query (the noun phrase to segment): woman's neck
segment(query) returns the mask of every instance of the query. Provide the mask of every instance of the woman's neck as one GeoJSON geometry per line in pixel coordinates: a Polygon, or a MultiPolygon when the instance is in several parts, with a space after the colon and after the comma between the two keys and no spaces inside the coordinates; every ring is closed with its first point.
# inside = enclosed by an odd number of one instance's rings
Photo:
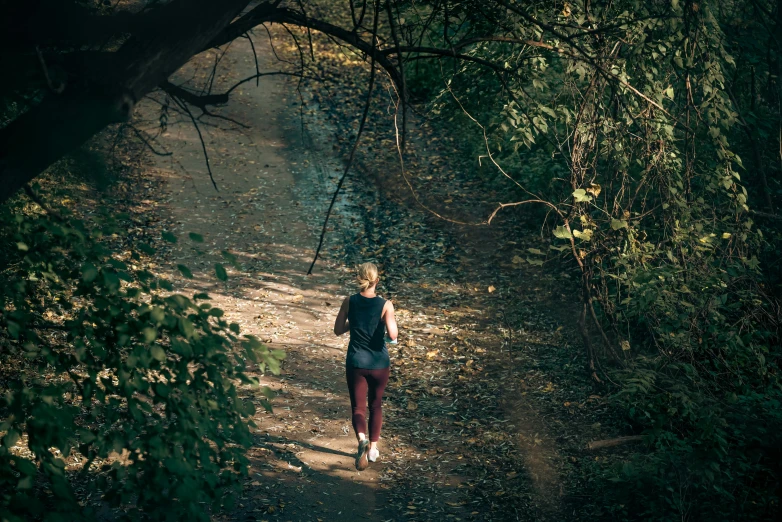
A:
{"type": "Polygon", "coordinates": [[[360,292],[360,296],[361,295],[368,298],[376,297],[376,288],[377,287],[373,286],[369,288],[360,292]]]}

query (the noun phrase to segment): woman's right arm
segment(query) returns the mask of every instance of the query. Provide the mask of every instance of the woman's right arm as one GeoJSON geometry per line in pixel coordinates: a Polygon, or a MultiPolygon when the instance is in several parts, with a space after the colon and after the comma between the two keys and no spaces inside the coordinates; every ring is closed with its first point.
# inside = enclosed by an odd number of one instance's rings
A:
{"type": "Polygon", "coordinates": [[[349,296],[343,302],[340,309],[334,324],[334,333],[338,336],[342,335],[350,330],[348,321],[349,303],[349,296]]]}
{"type": "Polygon", "coordinates": [[[394,311],[394,307],[391,301],[386,301],[385,308],[384,319],[388,336],[391,340],[396,341],[398,336],[398,330],[397,323],[395,317],[394,311]]]}

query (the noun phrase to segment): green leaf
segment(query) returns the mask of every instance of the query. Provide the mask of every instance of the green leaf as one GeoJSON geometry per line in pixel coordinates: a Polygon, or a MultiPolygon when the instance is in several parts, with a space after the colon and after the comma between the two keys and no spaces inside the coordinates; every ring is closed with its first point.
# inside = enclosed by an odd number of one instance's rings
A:
{"type": "Polygon", "coordinates": [[[158,307],[153,307],[150,311],[150,318],[156,323],[161,323],[165,318],[165,312],[162,308],[158,307]]]}
{"type": "Polygon", "coordinates": [[[536,248],[528,248],[528,252],[538,255],[545,255],[542,251],[536,248]]]}
{"type": "Polygon", "coordinates": [[[164,350],[158,345],[155,345],[151,347],[150,352],[153,358],[161,362],[165,361],[166,359],[166,355],[164,350]]]}
{"type": "Polygon", "coordinates": [[[13,447],[21,438],[21,434],[17,430],[11,429],[6,434],[3,438],[3,446],[9,449],[13,447]]]}
{"type": "Polygon", "coordinates": [[[194,336],[195,332],[195,328],[192,322],[188,319],[184,318],[180,318],[179,323],[179,328],[181,332],[185,337],[186,339],[190,339],[194,336]]]}
{"type": "Polygon", "coordinates": [[[157,383],[155,386],[155,391],[156,395],[157,395],[164,398],[168,397],[170,393],[170,388],[168,385],[161,383],[157,383]]]}
{"type": "Polygon", "coordinates": [[[189,232],[189,238],[193,241],[199,243],[203,243],[204,241],[202,235],[195,233],[191,232],[190,234],[189,232]]]}
{"type": "Polygon", "coordinates": [[[193,279],[193,275],[189,268],[182,264],[178,264],[177,266],[178,270],[182,273],[183,276],[189,279],[193,279]]]}
{"type": "Polygon", "coordinates": [[[88,444],[92,442],[97,438],[95,434],[91,431],[84,429],[79,431],[79,442],[82,444],[88,444]]]}
{"type": "Polygon", "coordinates": [[[114,272],[110,270],[105,270],[102,272],[103,276],[104,284],[109,291],[113,293],[118,291],[120,287],[120,280],[118,275],[114,272]]]}
{"type": "Polygon", "coordinates": [[[169,232],[163,232],[162,235],[163,239],[171,243],[177,243],[178,240],[177,237],[169,232]]]}
{"type": "Polygon", "coordinates": [[[137,245],[139,250],[148,255],[154,255],[157,251],[147,243],[138,243],[137,245]]]}
{"type": "Polygon", "coordinates": [[[221,253],[224,258],[234,267],[241,272],[242,268],[240,264],[239,265],[238,259],[235,255],[225,250],[224,249],[221,253]]]}
{"type": "Polygon", "coordinates": [[[24,475],[33,476],[37,473],[38,469],[34,463],[27,459],[20,457],[14,457],[14,463],[17,470],[24,475]]]}
{"type": "Polygon", "coordinates": [[[590,229],[586,229],[581,231],[579,230],[573,230],[573,236],[584,241],[590,241],[593,233],[594,232],[590,229]]]}
{"type": "Polygon", "coordinates": [[[18,250],[23,251],[25,252],[29,250],[29,247],[23,242],[17,242],[16,245],[18,249],[18,250]]]}
{"type": "Polygon", "coordinates": [[[628,227],[628,223],[624,220],[622,220],[612,219],[610,225],[613,230],[617,230],[628,227]]]}
{"type": "Polygon", "coordinates": [[[93,264],[89,263],[85,263],[82,267],[82,280],[86,283],[91,283],[97,278],[98,274],[98,270],[93,264]]]}
{"type": "Polygon", "coordinates": [[[20,324],[11,320],[7,320],[7,328],[8,332],[14,339],[18,339],[22,329],[20,324]]]}
{"type": "Polygon", "coordinates": [[[216,276],[219,280],[223,281],[227,281],[228,277],[227,273],[225,269],[222,264],[218,263],[215,263],[215,270],[216,276]]]}
{"type": "Polygon", "coordinates": [[[33,487],[34,483],[34,477],[29,475],[20,479],[17,484],[17,489],[23,490],[26,489],[30,489],[33,487]]]}
{"type": "Polygon", "coordinates": [[[554,236],[561,239],[569,239],[572,237],[570,232],[563,226],[559,225],[554,231],[554,236]]]}
{"type": "Polygon", "coordinates": [[[107,261],[109,265],[113,267],[118,270],[127,270],[127,265],[121,261],[111,258],[110,257],[107,261]]]}
{"type": "Polygon", "coordinates": [[[587,194],[585,189],[580,188],[571,193],[574,198],[575,202],[587,202],[592,201],[592,197],[587,194]]]}
{"type": "Polygon", "coordinates": [[[261,400],[260,402],[261,406],[265,409],[265,411],[269,413],[273,413],[273,409],[271,404],[266,400],[261,400]]]}
{"type": "Polygon", "coordinates": [[[144,342],[148,344],[153,342],[157,337],[157,329],[150,327],[145,327],[142,331],[144,338],[144,342]]]}
{"type": "Polygon", "coordinates": [[[260,391],[266,398],[270,400],[276,397],[277,395],[275,391],[266,386],[262,386],[264,387],[261,387],[260,391]]]}

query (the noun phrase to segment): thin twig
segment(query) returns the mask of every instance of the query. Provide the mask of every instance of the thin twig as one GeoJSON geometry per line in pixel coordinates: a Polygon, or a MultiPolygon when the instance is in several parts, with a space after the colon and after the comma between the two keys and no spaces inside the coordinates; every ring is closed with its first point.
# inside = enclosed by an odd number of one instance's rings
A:
{"type": "Polygon", "coordinates": [[[161,152],[155,149],[151,143],[143,136],[142,132],[135,127],[131,125],[129,126],[138,138],[143,142],[152,153],[158,156],[170,156],[173,154],[170,152],[161,152]]]}
{"type": "Polygon", "coordinates": [[[244,34],[249,42],[254,57],[254,61],[256,72],[256,87],[260,86],[259,85],[260,77],[260,71],[259,66],[258,57],[254,43],[251,36],[249,32],[244,34]]]}
{"type": "Polygon", "coordinates": [[[400,50],[400,41],[396,29],[391,8],[391,2],[386,2],[386,9],[392,37],[396,49],[401,82],[400,89],[400,97],[402,113],[402,124],[401,141],[400,145],[403,152],[405,148],[406,130],[407,96],[406,77],[405,77],[403,56],[400,50]]]}
{"type": "Polygon", "coordinates": [[[496,160],[491,150],[486,129],[486,127],[482,124],[470,113],[469,113],[451,88],[450,83],[446,81],[445,84],[447,90],[466,116],[481,129],[487,154],[493,165],[499,170],[502,175],[514,183],[521,190],[533,198],[533,201],[541,203],[549,207],[557,213],[560,217],[564,219],[564,217],[558,208],[553,204],[544,200],[537,195],[531,192],[523,186],[516,180],[508,174],[496,160]]]}
{"type": "Polygon", "coordinates": [[[277,75],[283,75],[300,77],[302,78],[316,80],[323,80],[315,76],[306,76],[299,72],[275,71],[270,72],[260,73],[246,78],[240,81],[234,85],[224,93],[224,97],[230,95],[235,89],[241,85],[258,77],[277,75]]]}
{"type": "Polygon", "coordinates": [[[468,222],[452,219],[444,216],[434,210],[422,202],[413,186],[408,178],[405,166],[398,123],[399,106],[401,105],[401,99],[399,94],[397,94],[396,110],[394,116],[394,122],[396,141],[396,148],[400,166],[400,171],[405,182],[410,190],[411,194],[418,205],[426,211],[440,219],[454,224],[470,226],[476,226],[485,225],[487,222],[468,222]]]}
{"type": "Polygon", "coordinates": [[[219,192],[219,190],[213,176],[208,153],[200,128],[196,119],[193,115],[186,103],[180,100],[173,95],[172,98],[186,113],[190,118],[198,134],[201,143],[206,165],[210,179],[216,191],[219,192]]]}
{"type": "Polygon", "coordinates": [[[211,117],[224,120],[234,124],[242,128],[247,129],[251,128],[250,126],[242,123],[230,117],[210,112],[207,110],[203,110],[202,114],[197,118],[200,122],[204,116],[211,117]]]}
{"type": "Polygon", "coordinates": [[[350,155],[345,167],[343,174],[338,183],[325,217],[319,242],[312,262],[306,274],[310,276],[318,257],[323,244],[330,215],[339,193],[351,166],[363,132],[370,108],[375,79],[375,50],[379,13],[377,2],[376,1],[374,22],[373,26],[372,49],[370,65],[370,73],[366,100],[356,139],[351,150],[350,155]]]}
{"type": "Polygon", "coordinates": [[[277,61],[293,65],[293,62],[289,60],[281,58],[277,53],[274,44],[273,38],[269,29],[264,23],[260,25],[266,30],[271,50],[277,61]]]}
{"type": "Polygon", "coordinates": [[[505,208],[510,207],[518,206],[530,203],[537,203],[546,205],[551,206],[548,202],[538,199],[531,199],[517,202],[507,203],[499,203],[497,208],[493,211],[486,222],[487,225],[490,225],[492,221],[496,216],[499,211],[505,208]]]}

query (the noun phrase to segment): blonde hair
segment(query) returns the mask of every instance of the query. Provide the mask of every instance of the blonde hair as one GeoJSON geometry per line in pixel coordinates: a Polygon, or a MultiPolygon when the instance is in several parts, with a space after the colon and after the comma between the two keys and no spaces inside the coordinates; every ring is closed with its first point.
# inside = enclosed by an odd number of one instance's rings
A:
{"type": "Polygon", "coordinates": [[[360,287],[360,291],[365,291],[376,283],[379,279],[378,270],[375,264],[367,262],[362,264],[357,267],[357,274],[356,278],[360,287]]]}

